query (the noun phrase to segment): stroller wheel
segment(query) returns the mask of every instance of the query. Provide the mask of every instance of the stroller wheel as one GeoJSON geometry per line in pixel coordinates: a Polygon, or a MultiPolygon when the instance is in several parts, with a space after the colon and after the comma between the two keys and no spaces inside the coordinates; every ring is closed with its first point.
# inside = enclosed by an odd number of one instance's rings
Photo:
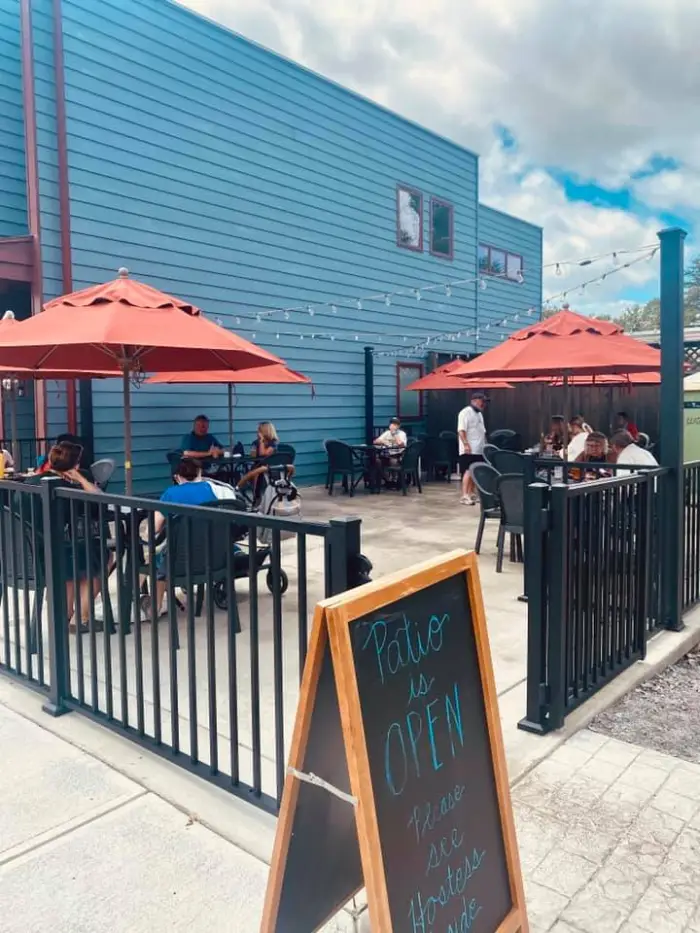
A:
{"type": "Polygon", "coordinates": [[[219,610],[226,611],[228,608],[228,603],[226,585],[224,581],[220,581],[214,584],[213,593],[214,604],[219,610]]]}
{"type": "MultiPolygon", "coordinates": [[[[284,595],[288,589],[289,581],[286,572],[282,569],[280,569],[280,595],[284,595]]],[[[268,570],[266,578],[266,584],[270,593],[274,593],[274,583],[272,570],[268,570]]]]}

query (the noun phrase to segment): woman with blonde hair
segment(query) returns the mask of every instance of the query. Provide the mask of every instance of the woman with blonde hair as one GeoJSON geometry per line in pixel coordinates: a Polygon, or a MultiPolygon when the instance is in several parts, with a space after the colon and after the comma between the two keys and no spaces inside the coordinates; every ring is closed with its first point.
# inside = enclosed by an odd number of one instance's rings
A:
{"type": "Polygon", "coordinates": [[[258,426],[256,439],[252,446],[251,451],[253,457],[257,459],[262,459],[270,456],[276,452],[279,440],[274,424],[270,422],[261,422],[258,426]]]}

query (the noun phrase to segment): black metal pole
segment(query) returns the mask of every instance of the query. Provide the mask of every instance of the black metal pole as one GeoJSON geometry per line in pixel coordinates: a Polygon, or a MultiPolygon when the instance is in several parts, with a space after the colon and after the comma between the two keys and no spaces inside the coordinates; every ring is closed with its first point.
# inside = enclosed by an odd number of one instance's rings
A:
{"type": "Polygon", "coordinates": [[[662,570],[663,618],[665,627],[678,632],[685,626],[682,620],[684,512],[683,489],[683,377],[684,355],[684,241],[687,233],[677,227],[659,232],[661,248],[660,277],[660,328],[661,350],[660,425],[661,465],[668,468],[669,473],[664,480],[662,570]]]}
{"type": "Polygon", "coordinates": [[[373,442],[374,424],[374,366],[373,347],[367,345],[364,349],[365,371],[365,443],[370,444],[373,442]]]}

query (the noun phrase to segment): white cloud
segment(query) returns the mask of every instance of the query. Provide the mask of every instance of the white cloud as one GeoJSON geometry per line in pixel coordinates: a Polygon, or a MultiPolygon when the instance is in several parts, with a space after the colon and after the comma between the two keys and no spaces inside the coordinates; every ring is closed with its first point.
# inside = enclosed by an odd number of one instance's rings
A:
{"type": "MultiPolygon", "coordinates": [[[[696,0],[471,0],[188,0],[189,6],[481,153],[481,194],[487,202],[544,226],[547,262],[654,242],[660,221],[581,202],[570,202],[550,171],[554,168],[606,186],[622,186],[659,156],[675,160],[683,167],[634,181],[634,193],[653,210],[682,209],[700,223],[700,56],[696,55],[700,26],[700,3],[696,0]],[[518,151],[504,150],[495,139],[495,124],[508,127],[518,141],[518,151]]],[[[648,285],[652,291],[656,267],[645,263],[605,281],[598,301],[617,301],[625,285],[648,285]]],[[[545,276],[545,295],[591,276],[598,266],[562,277],[545,276]]]]}

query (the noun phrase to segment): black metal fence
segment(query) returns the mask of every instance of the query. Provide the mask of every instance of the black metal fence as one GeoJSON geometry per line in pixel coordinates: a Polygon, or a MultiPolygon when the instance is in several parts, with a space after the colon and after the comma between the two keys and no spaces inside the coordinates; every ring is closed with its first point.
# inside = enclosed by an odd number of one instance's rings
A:
{"type": "Polygon", "coordinates": [[[684,464],[684,556],[683,579],[683,609],[686,610],[700,602],[700,460],[684,464]]]}
{"type": "Polygon", "coordinates": [[[0,540],[2,599],[0,669],[47,693],[45,709],[55,714],[76,709],[241,797],[274,812],[281,798],[287,751],[307,645],[309,614],[318,600],[363,582],[368,571],[360,552],[360,519],[345,519],[322,523],[262,517],[225,500],[211,507],[176,506],[151,500],[75,491],[49,479],[35,485],[0,482],[0,540]]]}
{"type": "Polygon", "coordinates": [[[531,484],[526,491],[526,587],[528,598],[528,681],[527,714],[520,727],[540,734],[562,726],[566,715],[636,660],[645,656],[647,636],[662,625],[660,554],[664,468],[577,484],[531,484]]]}

